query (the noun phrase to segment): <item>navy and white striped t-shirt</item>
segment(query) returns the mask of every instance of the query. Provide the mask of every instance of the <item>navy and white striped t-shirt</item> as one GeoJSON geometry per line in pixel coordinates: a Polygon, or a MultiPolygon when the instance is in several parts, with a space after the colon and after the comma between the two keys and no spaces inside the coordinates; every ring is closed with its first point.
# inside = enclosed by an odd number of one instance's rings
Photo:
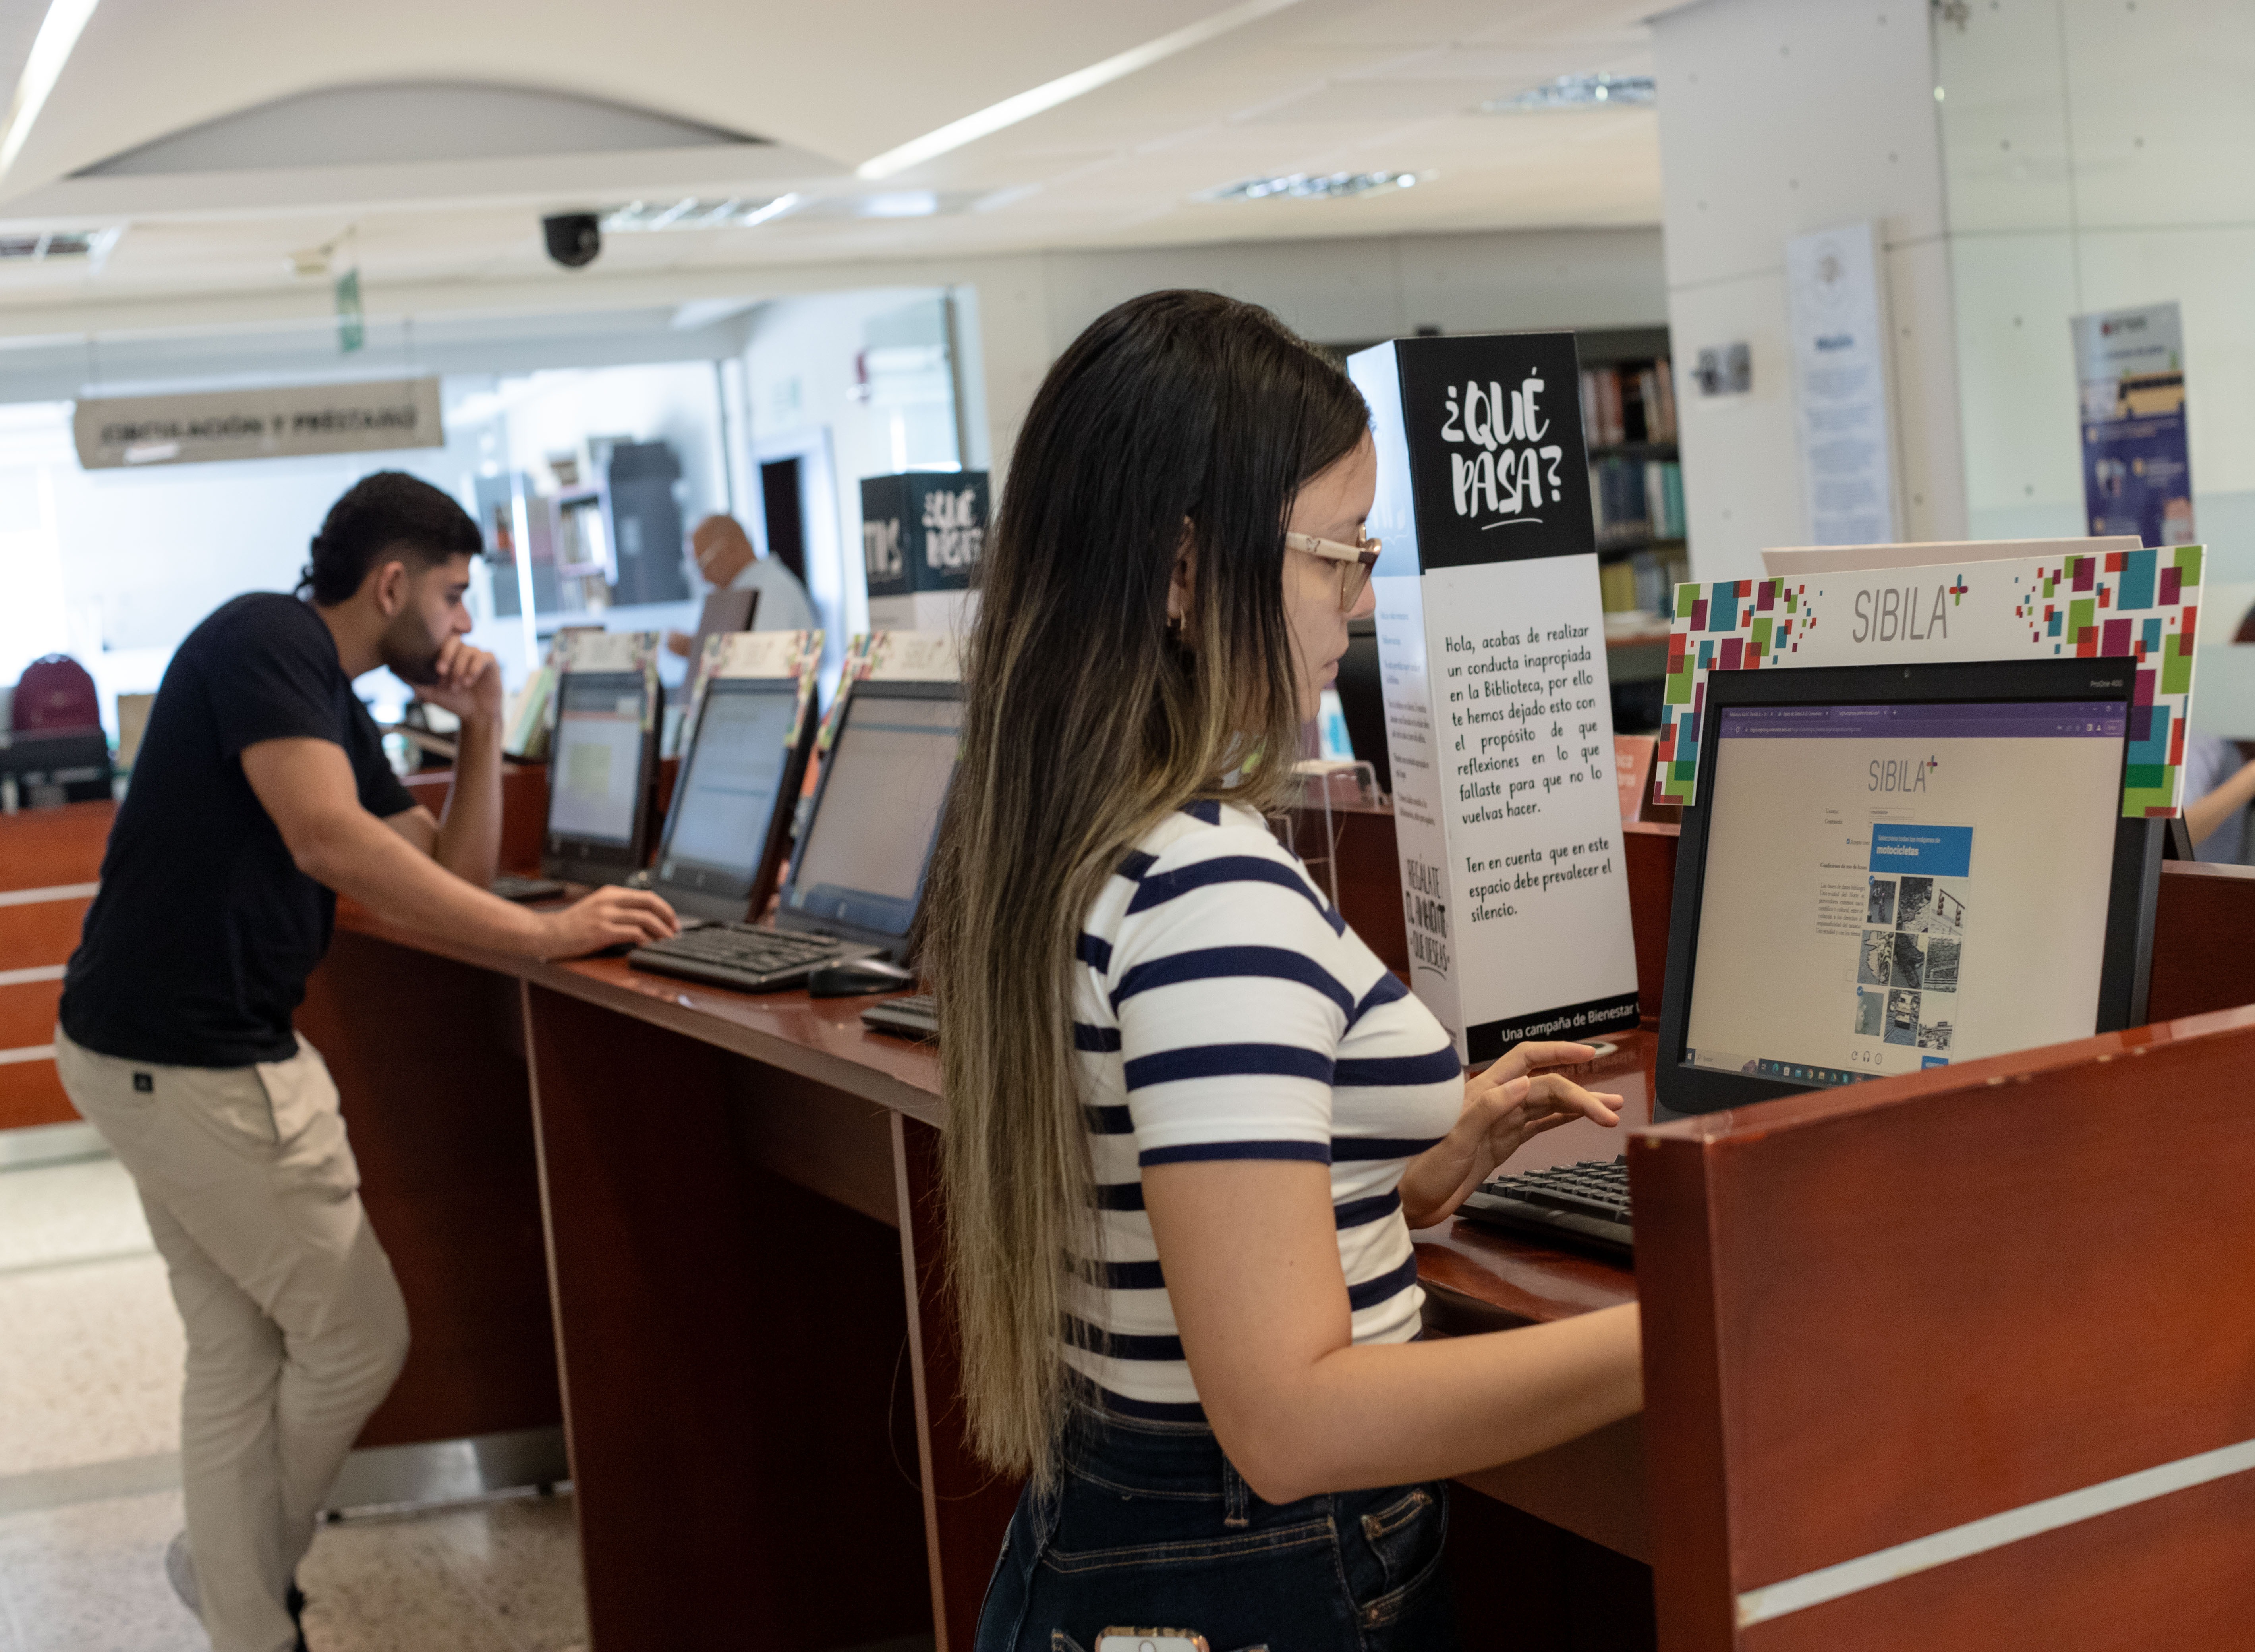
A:
{"type": "Polygon", "coordinates": [[[1406,1161],[1444,1136],[1462,1109],[1462,1073],[1450,1035],[1346,926],[1256,813],[1207,802],[1156,827],[1107,883],[1086,916],[1076,974],[1075,1032],[1105,1255],[1067,1281],[1064,1357],[1122,1411],[1168,1418],[1201,1416],[1144,1210],[1142,1167],[1191,1159],[1286,1158],[1327,1164],[1356,1343],[1405,1342],[1418,1334],[1423,1295],[1397,1188],[1406,1161]]]}

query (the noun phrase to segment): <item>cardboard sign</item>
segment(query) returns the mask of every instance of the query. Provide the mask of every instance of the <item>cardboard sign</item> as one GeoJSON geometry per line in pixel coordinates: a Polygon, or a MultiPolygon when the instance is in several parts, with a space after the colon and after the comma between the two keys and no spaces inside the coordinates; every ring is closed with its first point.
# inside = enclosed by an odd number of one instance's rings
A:
{"type": "Polygon", "coordinates": [[[861,484],[865,570],[873,629],[889,626],[904,630],[942,630],[957,623],[984,545],[988,510],[988,477],[986,472],[922,472],[863,479],[861,484]]]}
{"type": "Polygon", "coordinates": [[[715,680],[747,678],[797,678],[798,682],[797,706],[783,743],[793,746],[813,702],[825,634],[817,630],[726,633],[708,636],[689,704],[685,726],[692,728],[704,692],[715,680]]]}
{"type": "MultiPolygon", "coordinates": [[[[551,663],[558,679],[575,673],[598,674],[639,673],[643,676],[643,726],[646,732],[654,727],[664,699],[656,666],[663,634],[654,631],[612,632],[585,628],[571,628],[558,632],[551,645],[551,663]]],[[[562,706],[562,695],[551,694],[548,712],[551,729],[562,706]]]]}
{"type": "Polygon", "coordinates": [[[826,753],[833,742],[854,684],[862,681],[928,682],[960,681],[963,640],[952,630],[926,632],[882,631],[854,636],[848,642],[839,688],[817,736],[817,750],[826,753]]]}
{"type": "Polygon", "coordinates": [[[1524,1039],[1578,1039],[1636,1026],[1638,1004],[1587,458],[1580,425],[1578,361],[1570,333],[1403,339],[1355,355],[1348,368],[1371,406],[1380,475],[1369,532],[1385,546],[1373,580],[1414,990],[1453,1032],[1465,1060],[1485,1062],[1524,1039]]]}
{"type": "Polygon", "coordinates": [[[1711,670],[2061,657],[2118,658],[2134,662],[2137,680],[2121,813],[2132,818],[2174,816],[2181,808],[2183,749],[2192,694],[2203,550],[2185,546],[1882,570],[1680,585],[1668,651],[1654,801],[1693,803],[1705,677],[1711,670]]]}

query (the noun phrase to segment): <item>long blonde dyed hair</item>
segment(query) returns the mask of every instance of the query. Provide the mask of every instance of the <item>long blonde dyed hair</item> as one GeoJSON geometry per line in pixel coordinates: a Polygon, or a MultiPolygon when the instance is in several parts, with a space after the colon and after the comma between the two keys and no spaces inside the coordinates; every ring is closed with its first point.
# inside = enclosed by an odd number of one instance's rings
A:
{"type": "Polygon", "coordinates": [[[1099,1257],[1092,1169],[1071,1035],[1073,973],[1083,918],[1124,854],[1171,810],[1204,797],[1273,808],[1289,788],[1300,720],[1281,588],[1285,526],[1297,488],[1352,449],[1368,429],[1367,408],[1344,373],[1264,310],[1210,293],[1172,290],[1126,302],[1092,324],[1050,370],[1024,424],[980,570],[980,606],[969,646],[965,723],[958,768],[924,902],[923,958],[938,994],[946,1124],[943,1160],[952,1286],[960,1326],[964,1389],[974,1445],[997,1467],[1046,1480],[1066,1404],[1059,1339],[1067,1259],[1099,1257]],[[1166,597],[1187,522],[1196,555],[1189,618],[1170,631],[1166,597]]]}

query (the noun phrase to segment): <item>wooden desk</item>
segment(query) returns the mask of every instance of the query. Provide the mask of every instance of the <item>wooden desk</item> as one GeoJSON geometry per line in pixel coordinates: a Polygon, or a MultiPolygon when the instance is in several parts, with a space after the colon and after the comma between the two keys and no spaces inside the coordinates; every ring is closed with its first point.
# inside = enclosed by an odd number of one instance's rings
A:
{"type": "MultiPolygon", "coordinates": [[[[616,960],[538,965],[422,943],[348,911],[305,1022],[340,1070],[372,1214],[392,1250],[418,1325],[417,1353],[378,1423],[454,1434],[530,1424],[542,1352],[524,1328],[546,1316],[576,1483],[596,1646],[844,1645],[934,1628],[942,1648],[966,1648],[1015,1488],[993,1482],[966,1449],[938,1262],[937,1067],[929,1052],[861,1030],[857,1002],[740,995],[637,973],[616,960]]],[[[2153,1110],[2123,1107],[2111,1063],[2135,1050],[2166,1096],[2244,1069],[2255,1047],[2255,1010],[1893,1080],[1648,1133],[1636,1153],[1640,1273],[1450,1223],[1417,1236],[1436,1329],[1448,1333],[1556,1318],[1644,1296],[1649,1415],[1465,1483],[1655,1568],[1666,1647],[1891,1645],[1892,1599],[1912,1600],[1920,1638],[1941,1648],[1999,1645],[1999,1603],[2027,1581],[2010,1568],[1968,1617],[1942,1574],[1739,1631],[1735,1603],[1790,1572],[2059,1481],[2043,1444],[2104,1445],[2098,1418],[2146,1382],[2167,1399],[2159,1427],[2119,1430],[2127,1451],[2196,1445],[2241,1422],[2217,1393],[2242,1346],[2202,1354],[2200,1302],[2244,1302],[2237,1261],[2210,1259],[2160,1291],[2161,1236],[2140,1242],[2138,1269],[2111,1280],[2101,1232],[2081,1233],[2090,1314],[2059,1312],[2060,1253],[2015,1241],[2013,1265],[1969,1297],[1955,1259],[1889,1280],[1865,1323],[1912,1327],[1900,1356],[1875,1361],[1872,1337],[1826,1337],[1874,1278],[1872,1235],[1902,1231],[1903,1189],[1941,1170],[1954,1221],[1910,1224],[1980,1256],[1985,1163],[2027,1172],[2011,1219],[2059,1242],[2046,1190],[2104,1202],[2095,1153],[2153,1110]],[[1893,1429],[1929,1427],[1932,1408],[1904,1404],[1949,1366],[1968,1303],[1995,1319],[1976,1361],[2041,1388],[2020,1338],[2078,1376],[1991,1466],[1981,1428],[2026,1396],[1964,1381],[1942,1385],[1968,1408],[1946,1438],[1978,1472],[1942,1476],[1893,1429]],[[2142,1377],[2086,1347],[2155,1318],[2174,1369],[2142,1377]],[[1866,1406],[1809,1404],[1802,1372],[1866,1406]],[[2079,1168],[2062,1181],[2047,1168],[2055,1133],[2079,1168]]],[[[2255,1000],[2255,872],[2171,866],[2165,878],[2153,990],[2157,1014],[2255,1000]]],[[[1625,827],[1642,988],[1655,998],[1675,846],[1672,828],[1625,827]]],[[[1651,1037],[1637,1034],[1591,1074],[1649,1111],[1651,1037]]],[[[1621,1138],[1576,1125],[1538,1144],[1546,1159],[1612,1154],[1621,1138]]],[[[1458,1571],[1500,1642],[1526,1620],[1497,1610],[1490,1577],[1458,1571]]],[[[2080,1595],[2088,1620],[2057,1624],[2059,1647],[2112,1645],[2089,1628],[2118,1621],[2080,1595]]],[[[2202,1170],[2202,1213],[2245,1185],[2202,1170]]],[[[1342,901],[1376,899],[1382,878],[1342,878],[1342,901]]],[[[2143,1541],[2140,1586],[2160,1575],[2166,1544],[2143,1541]]],[[[2170,1166],[2156,1149],[2137,1172],[2155,1188],[2170,1166]]]]}

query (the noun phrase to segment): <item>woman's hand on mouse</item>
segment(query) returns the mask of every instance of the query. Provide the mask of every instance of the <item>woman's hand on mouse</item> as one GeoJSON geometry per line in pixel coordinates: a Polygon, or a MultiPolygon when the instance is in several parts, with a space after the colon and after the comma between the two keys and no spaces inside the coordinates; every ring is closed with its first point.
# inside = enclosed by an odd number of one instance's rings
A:
{"type": "Polygon", "coordinates": [[[1560,1074],[1536,1069],[1583,1063],[1595,1059],[1595,1049],[1584,1044],[1541,1041],[1522,1043],[1482,1071],[1466,1077],[1464,1105],[1457,1123],[1444,1139],[1408,1164],[1399,1187],[1406,1222],[1413,1228],[1429,1226],[1445,1217],[1532,1137],[1583,1117],[1610,1129],[1617,1124],[1621,1096],[1587,1090],[1560,1074]]]}

